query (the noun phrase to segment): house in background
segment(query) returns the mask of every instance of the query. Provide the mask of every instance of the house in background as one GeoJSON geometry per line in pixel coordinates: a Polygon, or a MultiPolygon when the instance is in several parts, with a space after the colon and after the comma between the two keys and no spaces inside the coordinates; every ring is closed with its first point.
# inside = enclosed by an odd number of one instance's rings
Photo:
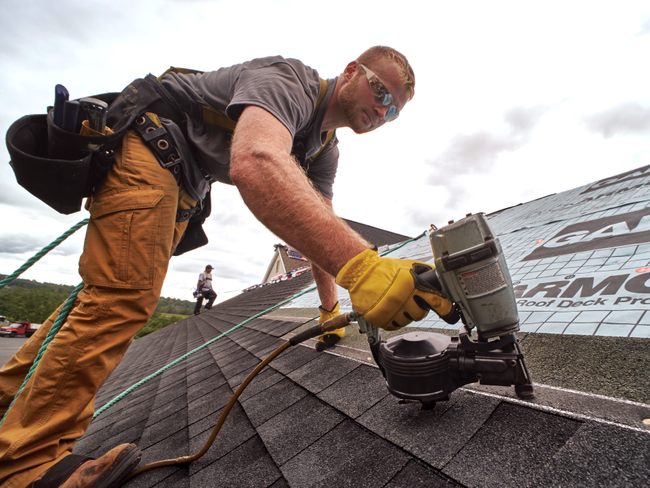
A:
{"type": "MultiPolygon", "coordinates": [[[[272,259],[263,278],[262,283],[272,281],[292,271],[306,267],[311,267],[311,262],[297,251],[283,244],[279,243],[274,245],[275,251],[272,259]]],[[[344,219],[349,226],[368,241],[380,248],[408,240],[410,237],[368,225],[345,219],[344,219]]]]}
{"type": "Polygon", "coordinates": [[[274,245],[275,250],[273,257],[263,278],[262,282],[265,283],[281,277],[291,271],[305,267],[310,267],[311,263],[308,259],[304,257],[297,251],[280,243],[274,245]]]}

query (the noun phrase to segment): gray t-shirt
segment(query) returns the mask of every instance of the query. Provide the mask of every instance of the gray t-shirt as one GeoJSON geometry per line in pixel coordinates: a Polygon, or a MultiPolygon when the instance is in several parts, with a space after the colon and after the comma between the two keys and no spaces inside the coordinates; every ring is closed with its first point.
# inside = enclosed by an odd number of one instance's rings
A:
{"type": "MultiPolygon", "coordinates": [[[[162,78],[162,85],[187,113],[191,113],[189,106],[198,104],[212,107],[236,122],[246,106],[252,105],[261,107],[276,117],[289,131],[293,138],[293,153],[300,161],[308,177],[320,193],[331,199],[333,194],[332,189],[338,165],[338,141],[335,135],[314,161],[307,160],[319,151],[325,142],[326,134],[321,128],[327,107],[337,79],[329,80],[327,92],[318,109],[314,112],[320,89],[319,73],[297,60],[275,56],[259,59],[201,74],[187,74],[169,73],[162,78]]],[[[232,184],[229,175],[231,133],[188,116],[187,131],[199,162],[205,171],[218,181],[232,184]]]]}

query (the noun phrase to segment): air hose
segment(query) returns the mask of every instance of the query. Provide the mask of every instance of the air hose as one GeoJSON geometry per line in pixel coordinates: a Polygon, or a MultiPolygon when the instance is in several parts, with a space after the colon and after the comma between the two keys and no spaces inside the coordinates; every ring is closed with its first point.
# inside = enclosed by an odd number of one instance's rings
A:
{"type": "Polygon", "coordinates": [[[202,449],[194,455],[159,461],[143,466],[133,471],[119,486],[121,486],[127,481],[145,472],[158,468],[181,465],[191,463],[199,459],[206,454],[214,442],[224,423],[230,412],[245,389],[250,383],[266,366],[283,352],[290,347],[301,343],[306,340],[348,325],[352,320],[352,314],[345,313],[331,319],[321,324],[317,324],[294,336],[289,340],[284,343],[265,358],[245,379],[232,396],[227,405],[226,405],[213,429],[211,435],[202,449]]]}
{"type": "MultiPolygon", "coordinates": [[[[153,463],[144,466],[132,472],[119,486],[128,480],[144,472],[159,467],[179,465],[190,463],[200,458],[209,450],[227,417],[237,400],[254,377],[287,348],[319,335],[344,327],[354,320],[352,314],[343,314],[328,321],[310,328],[298,334],[275,350],[251,372],[233,395],[231,399],[224,409],[205,446],[197,454],[153,463]]],[[[1,426],[18,395],[22,390],[38,364],[48,345],[65,321],[70,310],[79,292],[84,286],[82,281],[69,297],[47,336],[35,359],[29,372],[11,404],[0,421],[1,426]]],[[[90,219],[84,219],[76,224],[62,235],[31,258],[20,268],[0,282],[0,289],[8,285],[51,250],[76,231],[88,223],[90,219]]],[[[146,378],[118,396],[93,415],[94,418],[131,391],[150,379],[176,364],[201,348],[199,347],[146,378]]],[[[303,294],[316,289],[312,287],[292,297],[232,328],[229,333],[251,320],[260,316],[290,301],[303,294]]],[[[421,235],[383,253],[382,257],[425,235],[426,232],[421,235]]]]}

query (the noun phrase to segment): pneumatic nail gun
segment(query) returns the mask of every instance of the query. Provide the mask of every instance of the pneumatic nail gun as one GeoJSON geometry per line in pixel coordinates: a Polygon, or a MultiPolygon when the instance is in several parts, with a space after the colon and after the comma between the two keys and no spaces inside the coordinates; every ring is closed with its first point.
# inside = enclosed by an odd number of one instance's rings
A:
{"type": "Polygon", "coordinates": [[[451,392],[464,385],[477,382],[487,385],[514,386],[516,394],[521,398],[528,399],[534,396],[533,386],[515,332],[519,331],[519,319],[511,279],[499,241],[484,214],[480,212],[429,233],[436,268],[418,276],[438,290],[458,307],[462,324],[458,336],[451,337],[439,333],[415,331],[393,337],[387,341],[381,341],[380,331],[356,312],[350,313],[347,320],[357,322],[361,332],[366,334],[373,357],[383,374],[390,392],[401,400],[421,402],[423,410],[433,408],[436,402],[448,400],[451,392]],[[472,329],[476,329],[476,338],[471,337],[472,329]]]}

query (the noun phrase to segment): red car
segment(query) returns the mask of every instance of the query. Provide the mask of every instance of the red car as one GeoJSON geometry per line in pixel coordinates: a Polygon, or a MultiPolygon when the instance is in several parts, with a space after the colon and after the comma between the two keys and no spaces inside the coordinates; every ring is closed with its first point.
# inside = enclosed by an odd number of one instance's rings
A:
{"type": "Polygon", "coordinates": [[[35,332],[41,324],[34,324],[27,322],[21,321],[17,321],[5,327],[0,327],[0,336],[7,337],[16,337],[19,335],[25,335],[25,337],[31,337],[35,332]]]}

